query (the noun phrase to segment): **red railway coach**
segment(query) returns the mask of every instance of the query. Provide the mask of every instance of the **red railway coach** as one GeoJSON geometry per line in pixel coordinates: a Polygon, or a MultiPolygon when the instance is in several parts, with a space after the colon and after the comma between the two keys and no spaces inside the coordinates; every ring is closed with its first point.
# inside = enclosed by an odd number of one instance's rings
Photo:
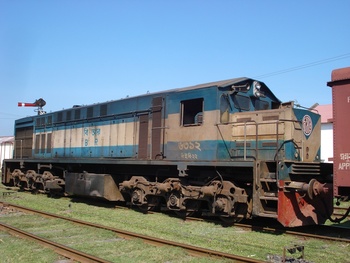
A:
{"type": "Polygon", "coordinates": [[[349,120],[350,106],[350,67],[332,70],[331,81],[326,84],[332,88],[333,117],[334,155],[334,164],[333,168],[334,178],[334,194],[337,198],[350,196],[350,124],[349,120]]]}

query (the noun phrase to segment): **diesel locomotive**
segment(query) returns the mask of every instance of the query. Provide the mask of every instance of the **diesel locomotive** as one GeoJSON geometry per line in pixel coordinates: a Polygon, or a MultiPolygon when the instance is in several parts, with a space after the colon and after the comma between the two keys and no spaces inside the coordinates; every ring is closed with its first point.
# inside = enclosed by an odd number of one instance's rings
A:
{"type": "Polygon", "coordinates": [[[221,218],[224,222],[234,222],[245,218],[260,217],[274,218],[287,227],[324,223],[333,210],[332,168],[320,160],[320,115],[310,109],[295,106],[292,102],[282,103],[263,82],[249,78],[235,78],[200,85],[154,93],[91,105],[77,105],[68,109],[22,118],[15,121],[15,143],[14,158],[5,160],[3,166],[2,183],[30,190],[51,193],[64,192],[71,195],[100,198],[112,201],[121,201],[145,211],[155,209],[172,210],[183,217],[194,213],[221,218]]]}

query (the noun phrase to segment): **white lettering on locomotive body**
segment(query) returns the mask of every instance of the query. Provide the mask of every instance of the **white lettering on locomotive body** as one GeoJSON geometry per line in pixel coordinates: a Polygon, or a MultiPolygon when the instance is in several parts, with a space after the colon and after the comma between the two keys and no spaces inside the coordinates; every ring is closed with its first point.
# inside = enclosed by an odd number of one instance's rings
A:
{"type": "Polygon", "coordinates": [[[179,150],[196,150],[201,151],[201,146],[199,142],[195,141],[190,141],[188,142],[179,142],[178,145],[179,150]]]}
{"type": "Polygon", "coordinates": [[[350,170],[350,152],[346,153],[340,153],[339,158],[340,156],[340,160],[344,161],[342,162],[340,162],[338,166],[338,170],[350,170]]]}
{"type": "Polygon", "coordinates": [[[350,103],[350,96],[347,97],[347,102],[350,103]]]}
{"type": "Polygon", "coordinates": [[[189,152],[187,153],[181,153],[181,158],[184,159],[198,159],[198,158],[197,154],[193,154],[189,152]]]}

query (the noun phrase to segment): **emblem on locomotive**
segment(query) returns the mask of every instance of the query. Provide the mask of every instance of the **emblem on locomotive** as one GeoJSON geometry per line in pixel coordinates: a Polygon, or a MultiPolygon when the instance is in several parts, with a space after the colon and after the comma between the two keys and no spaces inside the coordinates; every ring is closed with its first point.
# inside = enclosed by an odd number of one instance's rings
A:
{"type": "Polygon", "coordinates": [[[309,115],[305,115],[302,120],[302,128],[305,135],[308,136],[311,134],[313,127],[313,125],[311,117],[309,115]]]}

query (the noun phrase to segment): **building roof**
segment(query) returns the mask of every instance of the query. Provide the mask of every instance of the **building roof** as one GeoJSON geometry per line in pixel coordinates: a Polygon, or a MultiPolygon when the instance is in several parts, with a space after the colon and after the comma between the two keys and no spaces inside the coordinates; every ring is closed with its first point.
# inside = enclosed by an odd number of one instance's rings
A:
{"type": "Polygon", "coordinates": [[[14,141],[14,136],[0,136],[0,144],[7,143],[13,143],[14,141]]]}
{"type": "Polygon", "coordinates": [[[321,123],[333,123],[333,113],[332,104],[328,104],[324,105],[318,105],[315,109],[321,116],[321,123]]]}

